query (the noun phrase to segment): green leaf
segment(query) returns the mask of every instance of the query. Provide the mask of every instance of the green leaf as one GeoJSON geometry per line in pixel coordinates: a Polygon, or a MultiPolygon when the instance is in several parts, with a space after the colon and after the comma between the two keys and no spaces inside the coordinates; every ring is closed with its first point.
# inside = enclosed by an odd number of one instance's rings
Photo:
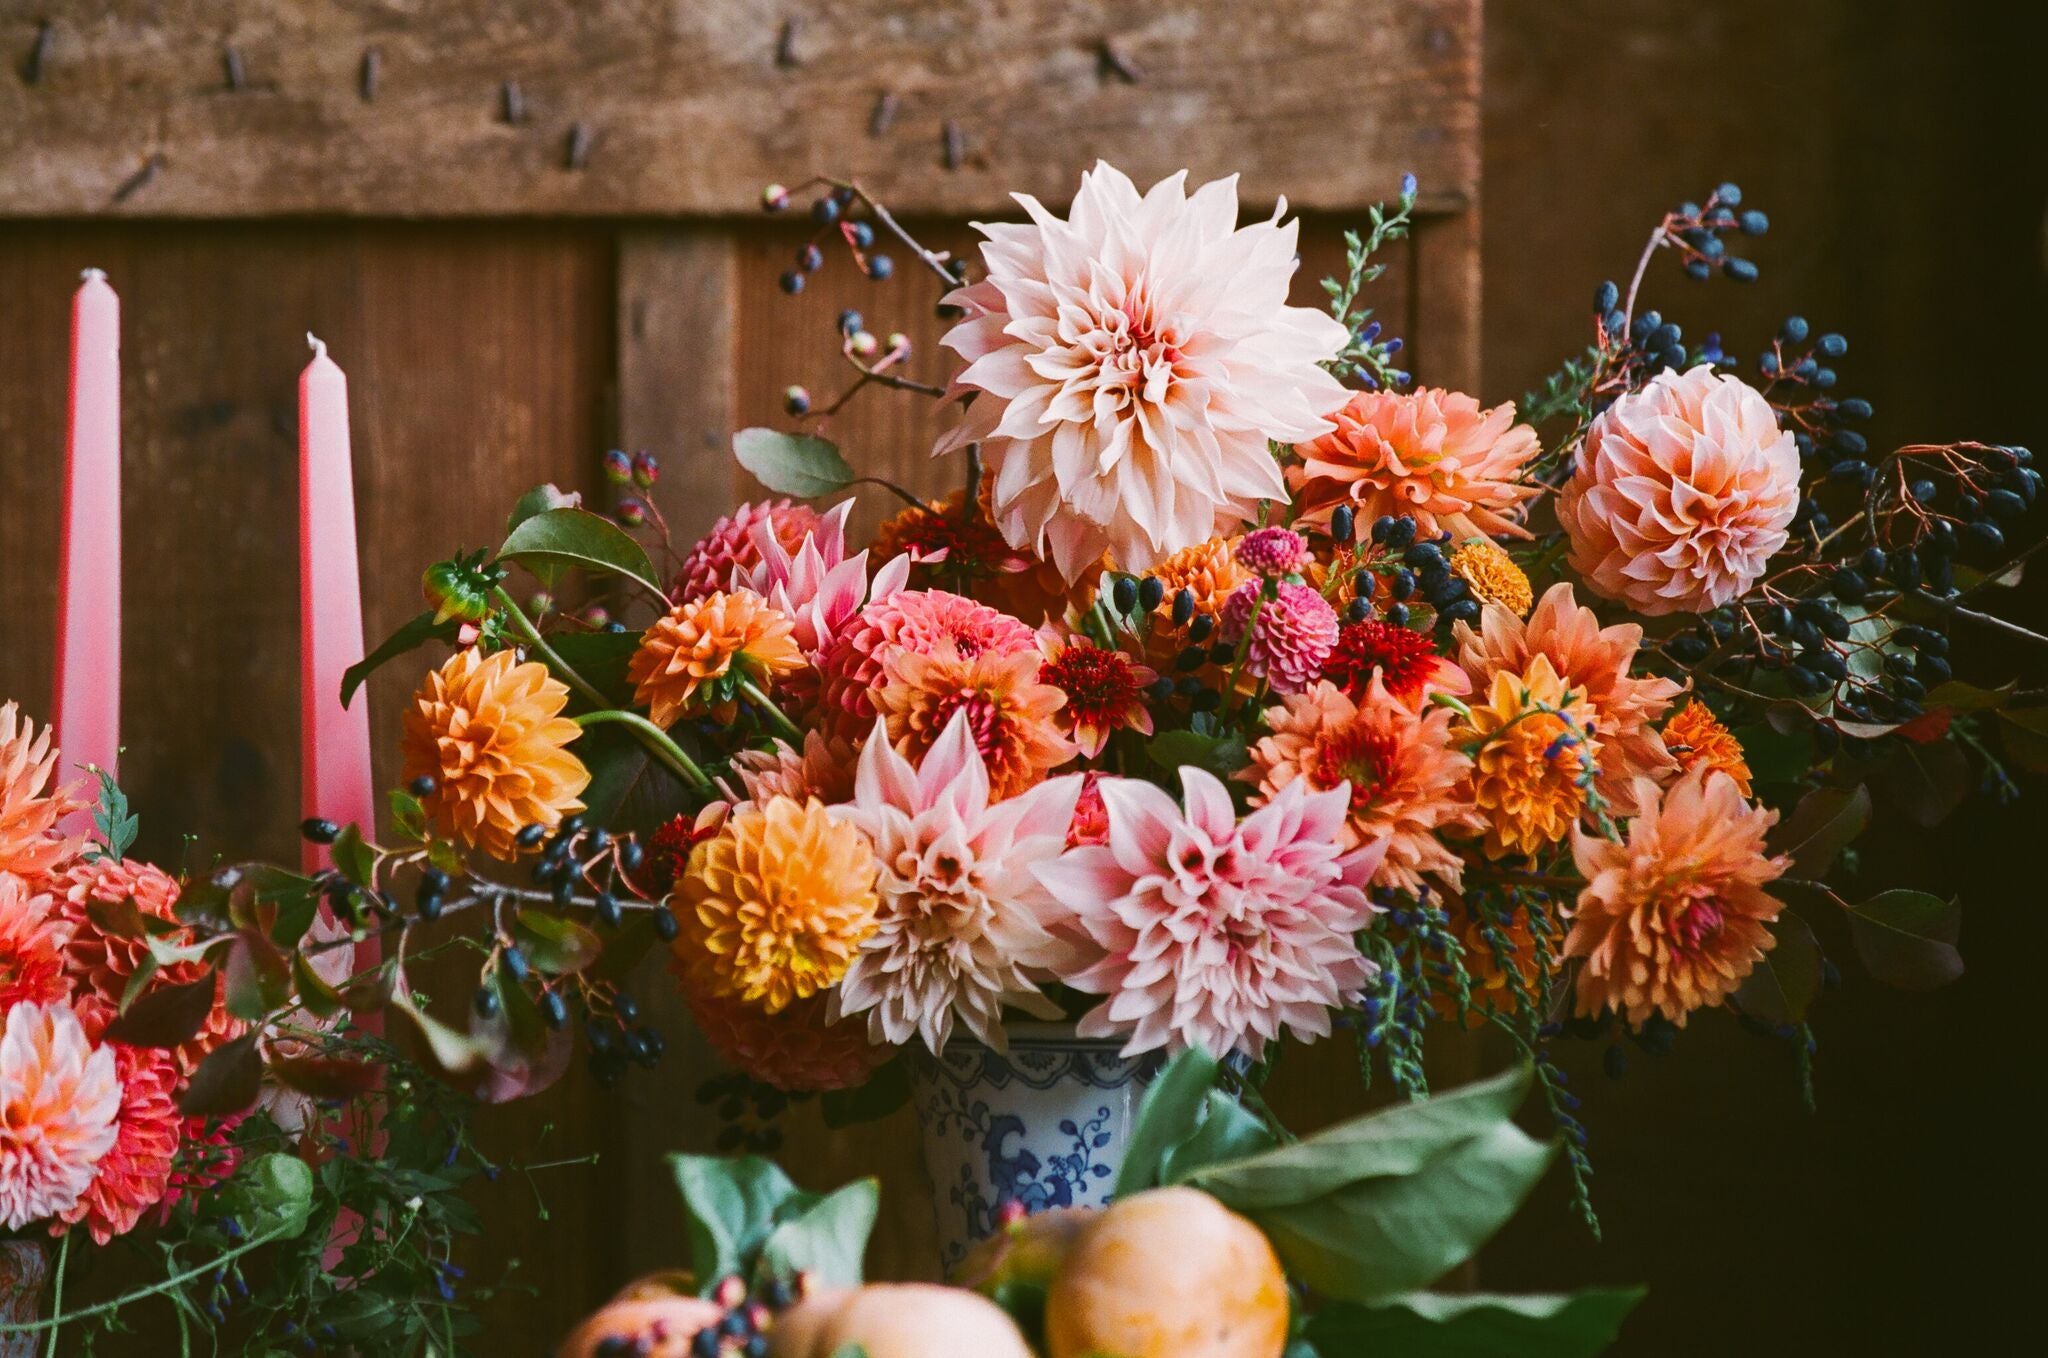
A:
{"type": "Polygon", "coordinates": [[[883,1065],[868,1080],[852,1088],[827,1091],[820,1096],[820,1111],[827,1127],[836,1130],[881,1119],[907,1104],[910,1098],[910,1083],[901,1058],[893,1058],[883,1065]]]}
{"type": "Polygon", "coordinates": [[[403,789],[392,789],[388,795],[388,804],[393,824],[398,831],[407,838],[417,841],[426,838],[426,820],[423,804],[408,791],[403,789]]]}
{"type": "Polygon", "coordinates": [[[296,951],[291,954],[291,965],[294,987],[300,1003],[317,1018],[331,1017],[345,1007],[345,1002],[340,994],[319,974],[306,954],[296,951]]]}
{"type": "Polygon", "coordinates": [[[540,512],[514,526],[499,550],[499,560],[524,564],[571,566],[614,573],[639,583],[657,596],[664,593],[655,579],[655,569],[644,548],[624,530],[606,518],[582,509],[564,508],[540,512]]]}
{"type": "Polygon", "coordinates": [[[642,642],[641,634],[636,632],[564,632],[549,637],[549,643],[565,663],[616,706],[622,708],[631,707],[634,687],[627,677],[628,664],[642,642]]]}
{"type": "Polygon", "coordinates": [[[1841,851],[1859,837],[1871,820],[1871,798],[1866,787],[1859,785],[1851,789],[1820,787],[1804,796],[1789,816],[1771,831],[1766,841],[1771,852],[1791,855],[1794,875],[1817,879],[1825,875],[1841,851]]]}
{"type": "Polygon", "coordinates": [[[290,970],[284,955],[271,943],[266,935],[254,929],[245,929],[230,945],[224,970],[226,1006],[230,1014],[247,1022],[260,1022],[289,1000],[291,992],[290,970]]]}
{"type": "Polygon", "coordinates": [[[1960,931],[1960,904],[1923,892],[1894,888],[1848,909],[1851,937],[1859,957],[1874,977],[1891,985],[1910,990],[1930,990],[1949,983],[1963,974],[1963,962],[1955,945],[1960,931]]]}
{"type": "Polygon", "coordinates": [[[1784,911],[1770,927],[1775,942],[1736,991],[1736,1002],[1743,1011],[1774,1026],[1794,1026],[1803,1022],[1823,983],[1823,961],[1821,951],[1809,925],[1800,915],[1784,911]]]}
{"type": "Polygon", "coordinates": [[[1406,1358],[1588,1358],[1605,1350],[1618,1336],[1623,1320],[1645,1295],[1645,1288],[1591,1288],[1574,1294],[1523,1296],[1421,1292],[1404,1295],[1377,1306],[1336,1305],[1322,1308],[1308,1321],[1307,1334],[1324,1358],[1375,1358],[1394,1354],[1406,1358]]]}
{"type": "Polygon", "coordinates": [[[580,507],[581,495],[562,491],[550,482],[531,488],[519,497],[508,517],[507,532],[512,532],[529,519],[551,510],[580,507]]]}
{"type": "Polygon", "coordinates": [[[95,767],[100,787],[92,822],[98,839],[108,857],[118,860],[124,858],[135,840],[139,827],[139,817],[132,813],[127,797],[107,770],[95,767]]]}
{"type": "Polygon", "coordinates": [[[728,1158],[675,1153],[667,1157],[684,1202],[691,1269],[697,1280],[701,1295],[708,1295],[723,1278],[741,1273],[777,1224],[778,1214],[801,1195],[784,1173],[771,1161],[755,1156],[728,1158]]]}
{"type": "Polygon", "coordinates": [[[229,1117],[252,1106],[260,1093],[263,1070],[262,1058],[257,1046],[260,1030],[253,1030],[214,1050],[202,1060],[178,1099],[178,1109],[187,1116],[229,1117]]]}
{"type": "Polygon", "coordinates": [[[839,1188],[794,1217],[778,1224],[762,1244],[757,1268],[762,1274],[787,1277],[802,1271],[832,1285],[857,1286],[863,1282],[862,1262],[879,1207],[879,1184],[874,1178],[865,1178],[839,1188]]]}
{"type": "Polygon", "coordinates": [[[377,855],[364,839],[361,829],[353,824],[342,826],[331,847],[331,856],[335,868],[345,880],[357,886],[373,886],[377,855]]]}
{"type": "Polygon", "coordinates": [[[1203,1120],[1193,1134],[1167,1152],[1161,1168],[1161,1183],[1179,1183],[1202,1169],[1271,1149],[1278,1141],[1262,1120],[1223,1090],[1211,1090],[1206,1100],[1203,1120]]]}
{"type": "Polygon", "coordinates": [[[2048,708],[2032,708],[2020,711],[2000,711],[1998,725],[2004,750],[2013,762],[2032,772],[2048,774],[2048,708]]]}
{"type": "Polygon", "coordinates": [[[286,1239],[303,1234],[309,1220],[315,1181],[312,1169],[296,1155],[269,1152],[243,1164],[220,1194],[246,1235],[266,1235],[274,1231],[286,1239]]]}
{"type": "Polygon", "coordinates": [[[763,427],[751,427],[737,432],[733,438],[733,451],[738,462],[767,488],[775,493],[808,499],[832,494],[852,484],[858,478],[832,442],[814,436],[787,433],[763,427]]]}
{"type": "Polygon", "coordinates": [[[1183,765],[1194,765],[1225,778],[1242,768],[1250,761],[1243,738],[1235,735],[1206,735],[1190,730],[1169,730],[1154,736],[1145,747],[1148,757],[1164,771],[1173,772],[1183,765]]]}
{"type": "Polygon", "coordinates": [[[398,656],[409,653],[432,641],[455,641],[461,625],[452,619],[444,623],[436,622],[434,611],[428,610],[413,617],[382,642],[361,661],[344,671],[340,695],[342,706],[347,707],[356,692],[373,672],[398,656]]]}
{"type": "Polygon", "coordinates": [[[828,1358],[869,1358],[869,1353],[865,1346],[858,1342],[850,1341],[835,1348],[828,1358]]]}
{"type": "Polygon", "coordinates": [[[593,931],[573,921],[532,908],[519,910],[513,921],[513,933],[534,966],[545,973],[559,975],[579,972],[594,964],[603,951],[603,943],[593,931]]]}
{"type": "Polygon", "coordinates": [[[1164,1162],[1171,1149],[1186,1141],[1198,1129],[1208,1095],[1214,1087],[1219,1068],[1217,1060],[1199,1047],[1192,1047],[1175,1056],[1145,1090],[1126,1145],[1126,1152],[1112,1195],[1120,1198],[1160,1184],[1164,1162]]]}

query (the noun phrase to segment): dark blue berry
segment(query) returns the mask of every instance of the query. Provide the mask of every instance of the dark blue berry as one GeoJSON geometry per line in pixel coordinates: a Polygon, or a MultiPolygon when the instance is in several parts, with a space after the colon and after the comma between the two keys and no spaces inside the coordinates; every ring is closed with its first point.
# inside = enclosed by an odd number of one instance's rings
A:
{"type": "Polygon", "coordinates": [[[437,787],[436,779],[430,775],[422,775],[412,780],[408,786],[408,791],[416,798],[423,798],[432,795],[437,787]]]}
{"type": "Polygon", "coordinates": [[[1724,275],[1734,281],[1747,283],[1755,281],[1758,276],[1758,268],[1752,261],[1732,256],[1723,261],[1722,268],[1724,275]]]}
{"type": "Polygon", "coordinates": [[[333,821],[320,818],[308,818],[301,823],[300,830],[303,837],[310,842],[324,845],[334,843],[340,832],[340,827],[333,821]]]}
{"type": "Polygon", "coordinates": [[[893,273],[893,262],[889,256],[881,254],[868,256],[866,269],[867,275],[876,282],[888,279],[893,273]]]}
{"type": "Polygon", "coordinates": [[[657,909],[652,912],[655,932],[664,941],[672,941],[679,935],[679,924],[672,912],[666,909],[657,909]]]}
{"type": "Polygon", "coordinates": [[[1754,209],[1742,211],[1738,219],[1742,231],[1749,236],[1761,236],[1769,230],[1769,220],[1764,212],[1754,209]]]}
{"type": "Polygon", "coordinates": [[[842,205],[831,195],[819,199],[812,204],[811,212],[814,219],[822,224],[829,224],[838,220],[842,205]]]}

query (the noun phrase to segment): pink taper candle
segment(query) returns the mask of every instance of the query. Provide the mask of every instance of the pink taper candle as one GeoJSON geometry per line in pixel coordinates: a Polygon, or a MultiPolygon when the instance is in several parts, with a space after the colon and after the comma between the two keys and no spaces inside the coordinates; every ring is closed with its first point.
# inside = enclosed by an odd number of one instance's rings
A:
{"type": "Polygon", "coordinates": [[[73,300],[65,507],[62,534],[54,719],[67,782],[80,765],[94,764],[113,773],[118,749],[121,663],[121,511],[120,474],[119,300],[99,269],[87,269],[73,300]]]}
{"type": "MultiPolygon", "coordinates": [[[[346,709],[339,698],[344,671],[364,657],[364,649],[345,375],[327,355],[325,343],[308,335],[315,356],[301,375],[299,412],[300,456],[301,714],[302,816],[362,825],[365,835],[374,835],[374,797],[367,695],[359,693],[346,709]]],[[[309,871],[327,865],[327,849],[307,841],[304,860],[309,871]]]]}

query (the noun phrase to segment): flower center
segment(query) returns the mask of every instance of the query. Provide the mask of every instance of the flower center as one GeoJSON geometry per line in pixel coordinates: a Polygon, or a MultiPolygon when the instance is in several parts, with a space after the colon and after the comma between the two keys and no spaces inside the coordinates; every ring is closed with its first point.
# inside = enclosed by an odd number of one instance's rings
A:
{"type": "Polygon", "coordinates": [[[1319,748],[1314,778],[1317,786],[1328,789],[1348,781],[1350,788],[1350,805],[1355,812],[1367,810],[1396,773],[1397,743],[1389,736],[1352,725],[1338,732],[1319,748]]]}
{"type": "Polygon", "coordinates": [[[1726,922],[1726,916],[1719,902],[1711,896],[1696,893],[1699,889],[1695,888],[1682,895],[1673,907],[1672,936],[1679,949],[1689,956],[1696,956],[1708,948],[1718,937],[1726,922]]]}
{"type": "Polygon", "coordinates": [[[944,730],[956,712],[965,713],[967,726],[978,749],[986,756],[995,746],[1002,715],[998,705],[988,694],[973,690],[961,690],[945,694],[937,702],[933,720],[934,730],[944,730]]]}

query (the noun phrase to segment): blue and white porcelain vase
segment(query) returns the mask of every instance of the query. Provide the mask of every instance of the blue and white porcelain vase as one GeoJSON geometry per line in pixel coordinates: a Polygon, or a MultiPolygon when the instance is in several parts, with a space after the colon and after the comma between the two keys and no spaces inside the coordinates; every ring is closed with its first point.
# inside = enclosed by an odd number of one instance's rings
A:
{"type": "Polygon", "coordinates": [[[926,1166],[932,1183],[943,1267],[949,1272],[975,1242],[994,1232],[998,1210],[1013,1200],[1033,1212],[1053,1207],[1106,1205],[1120,1165],[1144,1087],[1163,1064],[1157,1054],[1125,1058],[1118,1039],[1079,1039],[1070,1025],[1019,1023],[1008,1025],[1009,1051],[997,1052],[971,1037],[954,1037],[937,1058],[922,1050],[911,1066],[913,1096],[922,1126],[926,1166]]]}

